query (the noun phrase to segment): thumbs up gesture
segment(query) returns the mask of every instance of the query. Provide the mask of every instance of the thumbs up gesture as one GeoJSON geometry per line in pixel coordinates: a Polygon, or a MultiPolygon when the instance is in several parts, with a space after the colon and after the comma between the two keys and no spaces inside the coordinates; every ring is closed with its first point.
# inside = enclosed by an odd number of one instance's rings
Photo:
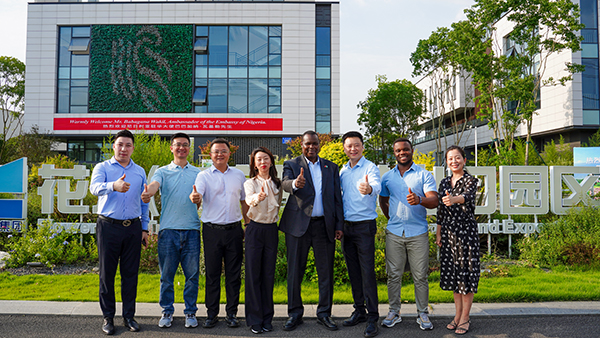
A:
{"type": "Polygon", "coordinates": [[[124,173],[123,176],[113,183],[113,190],[123,193],[127,192],[128,191],[130,187],[130,183],[124,181],[126,177],[126,176],[124,173]]]}
{"type": "Polygon", "coordinates": [[[368,179],[368,175],[365,175],[365,181],[360,183],[358,187],[359,192],[364,195],[370,194],[372,192],[372,188],[369,184],[368,179]]]}
{"type": "Polygon", "coordinates": [[[408,189],[407,202],[411,205],[416,205],[420,204],[421,200],[419,197],[416,193],[412,192],[411,188],[408,189]]]}
{"type": "Polygon", "coordinates": [[[446,191],[446,196],[443,196],[442,198],[442,202],[447,206],[452,206],[454,204],[452,200],[452,196],[451,196],[449,191],[446,191]]]}
{"type": "Polygon", "coordinates": [[[147,184],[144,184],[144,189],[141,195],[141,198],[144,203],[149,203],[151,199],[152,195],[149,193],[147,184]]]}
{"type": "Polygon", "coordinates": [[[258,196],[258,201],[261,202],[264,200],[265,200],[266,196],[267,196],[264,190],[264,186],[262,186],[261,189],[260,193],[259,191],[257,198],[258,196]]]}
{"type": "Polygon", "coordinates": [[[304,172],[303,168],[301,168],[300,173],[297,177],[295,183],[296,188],[300,189],[304,187],[306,183],[306,180],[304,176],[304,172]]]}
{"type": "Polygon", "coordinates": [[[194,184],[192,193],[189,196],[190,200],[195,204],[200,205],[200,204],[202,201],[202,195],[200,195],[197,191],[196,187],[194,184]]]}

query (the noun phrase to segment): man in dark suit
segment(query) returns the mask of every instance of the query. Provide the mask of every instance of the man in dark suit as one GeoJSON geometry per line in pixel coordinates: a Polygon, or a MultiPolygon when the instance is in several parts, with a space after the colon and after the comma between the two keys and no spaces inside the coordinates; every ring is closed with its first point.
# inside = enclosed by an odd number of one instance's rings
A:
{"type": "Polygon", "coordinates": [[[280,222],[280,230],[285,233],[287,251],[288,273],[287,279],[288,289],[288,319],[284,326],[284,330],[291,331],[301,324],[304,310],[301,295],[301,284],[305,271],[309,249],[313,248],[319,283],[319,301],[317,309],[317,322],[329,330],[338,330],[337,324],[331,318],[333,298],[333,273],[335,246],[335,240],[343,237],[343,210],[338,166],[332,162],[318,157],[320,146],[318,135],[313,131],[306,131],[302,137],[302,155],[284,163],[282,187],[290,194],[280,222]]]}

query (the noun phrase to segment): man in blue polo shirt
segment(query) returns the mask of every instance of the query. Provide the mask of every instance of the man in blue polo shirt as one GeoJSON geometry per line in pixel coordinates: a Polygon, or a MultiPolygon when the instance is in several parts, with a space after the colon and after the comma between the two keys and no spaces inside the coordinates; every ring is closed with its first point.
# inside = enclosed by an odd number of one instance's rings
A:
{"type": "Polygon", "coordinates": [[[413,163],[413,149],[412,144],[407,138],[399,138],[394,141],[393,149],[398,165],[392,170],[384,174],[382,178],[382,188],[379,199],[381,209],[388,221],[386,232],[386,268],[388,276],[388,283],[389,313],[382,322],[382,326],[391,327],[400,322],[401,290],[402,277],[406,262],[408,261],[414,282],[416,303],[418,314],[417,322],[422,330],[432,330],[433,326],[428,316],[428,271],[429,255],[428,224],[426,219],[427,209],[437,208],[438,202],[438,197],[435,179],[432,174],[413,163]]]}
{"type": "Polygon", "coordinates": [[[198,206],[190,201],[188,197],[192,191],[193,184],[200,169],[190,164],[187,160],[190,150],[190,137],[184,133],[177,133],[172,136],[170,149],[174,158],[170,164],[159,168],[152,177],[151,182],[145,189],[141,196],[143,201],[147,204],[160,188],[162,208],[160,218],[160,229],[158,237],[158,254],[161,276],[159,305],[164,309],[158,327],[167,328],[172,324],[174,309],[174,276],[180,264],[186,279],[184,290],[185,314],[185,327],[190,328],[197,327],[198,323],[196,318],[199,274],[200,234],[200,221],[197,210],[198,206]]]}
{"type": "Polygon", "coordinates": [[[134,149],[134,136],[129,130],[122,130],[117,133],[113,145],[114,156],[110,159],[97,164],[93,169],[90,188],[92,194],[98,196],[98,217],[96,229],[99,261],[99,294],[100,304],[104,319],[102,329],[105,334],[110,335],[114,334],[115,296],[114,286],[117,266],[120,266],[121,281],[122,313],[125,326],[134,333],[140,330],[138,323],[134,319],[141,245],[147,243],[149,217],[148,212],[148,204],[143,202],[140,197],[146,183],[146,174],[143,168],[136,164],[131,159],[134,149]]]}

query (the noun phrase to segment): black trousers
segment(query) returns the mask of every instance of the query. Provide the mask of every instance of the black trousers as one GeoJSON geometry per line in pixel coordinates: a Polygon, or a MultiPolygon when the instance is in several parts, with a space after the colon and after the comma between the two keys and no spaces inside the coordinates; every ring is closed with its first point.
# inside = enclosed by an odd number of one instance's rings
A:
{"type": "Polygon", "coordinates": [[[117,266],[120,266],[121,284],[121,295],[123,306],[123,310],[122,314],[124,318],[133,318],[135,314],[135,306],[137,290],[139,262],[140,262],[142,232],[141,223],[139,219],[132,222],[130,226],[126,227],[120,224],[110,222],[99,217],[97,223],[96,231],[97,233],[97,243],[99,259],[99,297],[101,309],[104,317],[114,318],[115,314],[115,292],[114,288],[117,266]]]}
{"type": "Polygon", "coordinates": [[[251,221],[246,228],[245,237],[245,310],[246,322],[248,326],[257,325],[271,324],[274,315],[273,292],[278,243],[278,232],[277,223],[267,224],[251,221]]]}
{"type": "Polygon", "coordinates": [[[219,314],[221,273],[224,262],[226,297],[226,314],[236,315],[238,310],[241,280],[241,267],[243,259],[243,229],[238,221],[238,225],[232,228],[224,229],[217,227],[213,227],[203,224],[203,235],[206,273],[205,302],[207,309],[207,316],[211,318],[215,317],[219,314]]]}
{"type": "Polygon", "coordinates": [[[375,248],[374,241],[377,228],[375,219],[370,221],[347,223],[344,224],[344,236],[342,240],[342,246],[350,280],[355,309],[362,313],[365,313],[365,301],[369,320],[377,320],[379,316],[378,309],[378,304],[377,285],[374,267],[374,258],[375,248]]]}
{"type": "Polygon", "coordinates": [[[330,241],[326,232],[325,223],[322,218],[317,220],[311,220],[308,228],[305,234],[299,238],[286,233],[286,239],[288,270],[287,280],[288,286],[288,316],[302,318],[304,311],[301,295],[301,284],[304,277],[309,249],[312,246],[314,254],[316,267],[318,275],[319,295],[319,300],[317,308],[317,317],[331,316],[332,305],[333,301],[333,273],[335,246],[335,241],[330,241]]]}

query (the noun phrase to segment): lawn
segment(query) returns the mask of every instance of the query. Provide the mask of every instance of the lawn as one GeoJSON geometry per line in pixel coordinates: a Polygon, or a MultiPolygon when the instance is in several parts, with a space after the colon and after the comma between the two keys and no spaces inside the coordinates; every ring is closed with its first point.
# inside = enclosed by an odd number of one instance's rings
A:
{"type": "MultiPolygon", "coordinates": [[[[503,265],[483,274],[480,281],[479,290],[473,301],[486,303],[499,302],[577,301],[600,300],[600,269],[592,269],[565,267],[556,267],[549,269],[512,265],[503,265]]],[[[84,301],[98,302],[98,274],[72,275],[30,275],[18,276],[3,272],[0,276],[0,299],[5,300],[84,301]]],[[[153,274],[139,274],[137,302],[158,303],[160,276],[153,274]]],[[[449,303],[453,301],[452,292],[442,291],[439,287],[439,272],[434,272],[429,276],[430,286],[430,303],[449,303]]],[[[349,284],[334,287],[334,303],[353,303],[349,284]]],[[[318,299],[318,287],[316,283],[303,283],[302,294],[305,303],[316,304],[318,299]]],[[[276,283],[274,293],[274,303],[285,303],[287,299],[286,283],[276,283]]],[[[175,279],[175,302],[183,302],[184,275],[177,275],[175,279]]],[[[403,287],[402,297],[404,301],[414,302],[414,289],[412,283],[408,282],[403,287]]],[[[385,284],[379,284],[379,302],[387,303],[387,288],[385,284]]],[[[204,303],[204,281],[201,277],[198,302],[204,303]]],[[[117,300],[120,301],[119,281],[117,281],[117,300]]],[[[221,302],[226,302],[224,289],[221,293],[221,302]]],[[[244,299],[244,286],[242,282],[241,303],[244,299]]]]}

